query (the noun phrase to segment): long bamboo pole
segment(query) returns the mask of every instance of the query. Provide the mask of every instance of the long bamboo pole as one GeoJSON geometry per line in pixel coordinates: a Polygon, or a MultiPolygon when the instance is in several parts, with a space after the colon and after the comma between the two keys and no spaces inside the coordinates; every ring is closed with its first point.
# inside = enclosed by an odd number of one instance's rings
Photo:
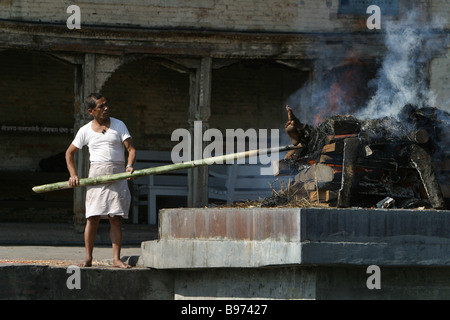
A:
{"type": "MultiPolygon", "coordinates": [[[[234,160],[256,156],[261,153],[267,154],[269,153],[286,151],[298,148],[298,146],[289,145],[275,148],[259,149],[236,153],[213,157],[201,159],[180,163],[144,169],[136,170],[131,174],[127,172],[88,178],[79,179],[79,184],[77,187],[89,186],[113,182],[130,178],[135,178],[143,176],[160,174],[163,173],[195,167],[210,165],[217,163],[222,163],[234,160]]],[[[67,181],[63,181],[54,183],[36,186],[31,189],[36,193],[42,193],[72,188],[67,181]]]]}

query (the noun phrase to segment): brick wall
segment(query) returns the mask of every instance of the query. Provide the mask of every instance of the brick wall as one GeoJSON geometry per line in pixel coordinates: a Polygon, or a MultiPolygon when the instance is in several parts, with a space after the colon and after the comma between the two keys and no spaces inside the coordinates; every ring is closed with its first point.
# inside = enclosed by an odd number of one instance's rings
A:
{"type": "Polygon", "coordinates": [[[74,67],[47,56],[42,53],[12,50],[0,51],[0,126],[0,150],[0,170],[28,170],[33,171],[39,169],[39,160],[56,154],[66,149],[72,138],[71,133],[48,133],[48,128],[72,128],[74,120],[74,67]]]}
{"type": "Polygon", "coordinates": [[[177,128],[188,128],[189,92],[189,75],[176,72],[160,65],[149,59],[142,59],[125,64],[118,68],[106,82],[101,91],[112,103],[112,116],[125,122],[133,138],[135,147],[139,149],[171,150],[170,134],[177,128]]]}
{"type": "Polygon", "coordinates": [[[220,130],[241,128],[245,130],[249,128],[281,129],[287,120],[285,105],[288,97],[302,87],[308,75],[306,72],[302,72],[273,63],[249,62],[236,64],[213,71],[210,127],[221,129],[220,130]]]}
{"type": "MultiPolygon", "coordinates": [[[[23,0],[8,1],[4,0],[0,2],[0,18],[17,20],[65,23],[70,14],[66,12],[67,7],[72,4],[78,5],[81,10],[81,24],[134,26],[147,27],[176,28],[197,28],[236,30],[281,31],[286,32],[335,31],[366,30],[365,21],[369,15],[337,15],[339,0],[303,0],[299,1],[285,0],[225,0],[221,1],[205,0],[192,0],[188,1],[172,0],[135,0],[131,1],[107,0],[74,0],[70,1],[52,0],[35,1],[23,0]]],[[[420,0],[411,1],[399,0],[399,6],[401,15],[413,8],[418,8],[425,11],[426,15],[434,16],[442,14],[447,18],[450,8],[449,1],[441,0],[426,1],[420,0]]],[[[388,15],[382,19],[392,19],[388,15]]],[[[449,26],[450,20],[445,25],[449,26]]]]}

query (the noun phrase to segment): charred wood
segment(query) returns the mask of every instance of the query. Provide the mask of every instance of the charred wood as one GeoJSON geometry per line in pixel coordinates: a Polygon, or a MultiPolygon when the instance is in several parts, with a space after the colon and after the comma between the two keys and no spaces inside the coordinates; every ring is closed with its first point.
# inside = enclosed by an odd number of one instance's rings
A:
{"type": "Polygon", "coordinates": [[[354,194],[369,195],[384,196],[388,195],[395,198],[408,199],[416,197],[414,190],[412,188],[405,186],[384,184],[380,183],[376,184],[372,183],[359,182],[358,187],[358,191],[354,194]]]}
{"type": "Polygon", "coordinates": [[[296,186],[308,195],[310,200],[315,197],[318,201],[322,201],[321,192],[330,191],[338,193],[336,206],[341,207],[349,207],[354,195],[380,196],[407,199],[429,199],[432,208],[441,209],[445,207],[445,198],[450,195],[450,185],[446,185],[450,178],[450,114],[434,108],[419,109],[411,106],[406,106],[398,118],[390,117],[361,121],[351,116],[340,115],[327,118],[317,127],[308,126],[298,121],[291,108],[287,107],[289,120],[286,126],[286,132],[293,142],[301,143],[303,149],[289,155],[284,159],[287,163],[280,163],[279,173],[294,174],[297,169],[296,186]],[[332,172],[327,181],[320,176],[315,178],[313,172],[320,167],[319,173],[332,172]]]}
{"type": "Polygon", "coordinates": [[[356,162],[358,158],[360,143],[359,138],[349,138],[344,141],[343,159],[342,178],[342,182],[341,187],[339,191],[338,196],[337,207],[347,207],[350,205],[350,201],[351,187],[353,183],[355,176],[356,162]]]}
{"type": "Polygon", "coordinates": [[[445,209],[445,204],[442,192],[439,183],[435,174],[431,156],[425,149],[418,145],[412,145],[410,158],[413,165],[418,171],[423,184],[431,204],[433,208],[438,209],[445,209]]]}
{"type": "Polygon", "coordinates": [[[326,184],[334,180],[334,174],[333,169],[329,166],[322,164],[315,164],[310,166],[302,168],[299,172],[295,177],[295,182],[299,182],[304,184],[306,189],[310,191],[318,189],[322,187],[326,184]]]}
{"type": "Polygon", "coordinates": [[[418,129],[408,134],[408,138],[417,143],[421,144],[425,144],[429,142],[430,136],[427,130],[423,129],[418,129]]]}
{"type": "Polygon", "coordinates": [[[321,202],[329,202],[333,200],[337,199],[337,193],[331,190],[316,190],[311,192],[310,193],[309,195],[310,201],[321,202]]]}
{"type": "Polygon", "coordinates": [[[351,134],[347,134],[335,135],[330,135],[326,137],[326,143],[330,143],[344,140],[344,139],[352,137],[357,137],[357,134],[353,134],[355,133],[351,134]]]}
{"type": "Polygon", "coordinates": [[[335,143],[330,143],[325,145],[322,149],[321,153],[323,154],[332,153],[338,153],[342,152],[344,145],[344,143],[342,142],[333,142],[335,143]]]}
{"type": "Polygon", "coordinates": [[[333,135],[338,136],[345,136],[353,135],[359,133],[361,128],[360,121],[355,118],[351,116],[346,115],[346,116],[333,117],[329,119],[329,123],[328,124],[331,128],[333,135]]]}

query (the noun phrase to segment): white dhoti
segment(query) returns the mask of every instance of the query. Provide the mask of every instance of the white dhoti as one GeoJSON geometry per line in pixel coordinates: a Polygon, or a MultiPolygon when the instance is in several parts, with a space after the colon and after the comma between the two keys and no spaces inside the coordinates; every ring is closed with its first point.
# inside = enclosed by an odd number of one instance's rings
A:
{"type": "MultiPolygon", "coordinates": [[[[128,186],[127,180],[120,180],[111,183],[101,184],[93,186],[87,186],[86,197],[86,218],[93,216],[100,216],[103,218],[108,218],[108,216],[121,216],[128,219],[128,215],[131,201],[131,195],[128,186]]],[[[113,174],[125,172],[124,163],[96,162],[90,164],[89,177],[93,177],[113,174]]]]}

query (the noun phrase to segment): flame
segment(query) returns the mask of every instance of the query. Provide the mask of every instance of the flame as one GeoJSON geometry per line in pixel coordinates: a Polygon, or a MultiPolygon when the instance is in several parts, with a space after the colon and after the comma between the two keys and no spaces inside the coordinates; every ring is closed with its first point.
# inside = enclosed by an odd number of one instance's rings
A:
{"type": "Polygon", "coordinates": [[[342,172],[343,165],[342,167],[342,165],[330,164],[326,163],[326,165],[331,167],[332,169],[333,167],[333,172],[334,174],[342,172]]]}
{"type": "Polygon", "coordinates": [[[353,51],[350,51],[347,56],[342,66],[332,69],[325,80],[331,79],[328,86],[328,90],[323,97],[323,104],[315,107],[316,113],[313,124],[318,125],[326,118],[338,114],[347,114],[352,113],[361,107],[362,102],[366,100],[368,96],[367,85],[368,81],[372,76],[363,63],[353,51]]]}
{"type": "MultiPolygon", "coordinates": [[[[333,172],[334,174],[339,173],[341,173],[343,169],[343,165],[334,164],[326,163],[324,163],[332,168],[333,168],[333,172]]],[[[370,169],[362,167],[356,167],[355,170],[357,172],[365,173],[374,171],[372,170],[374,169],[370,169]]]]}

